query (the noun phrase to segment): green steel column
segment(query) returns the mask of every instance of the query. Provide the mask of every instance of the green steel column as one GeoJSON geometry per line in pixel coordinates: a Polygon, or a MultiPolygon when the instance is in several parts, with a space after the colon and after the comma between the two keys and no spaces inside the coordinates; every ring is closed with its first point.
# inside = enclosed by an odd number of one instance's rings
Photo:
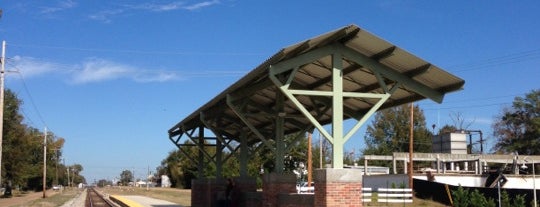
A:
{"type": "Polygon", "coordinates": [[[242,177],[243,178],[248,176],[247,170],[248,156],[247,136],[247,134],[246,132],[242,132],[240,136],[240,177],[242,177]]]}
{"type": "Polygon", "coordinates": [[[338,169],[343,169],[343,147],[344,143],[343,132],[343,88],[342,59],[341,54],[336,53],[332,55],[333,62],[332,79],[333,90],[332,103],[333,112],[332,125],[333,149],[333,153],[332,160],[333,168],[338,169]]]}
{"type": "Polygon", "coordinates": [[[275,128],[276,132],[276,137],[275,142],[276,140],[275,163],[275,172],[279,174],[283,173],[284,167],[285,146],[284,139],[284,116],[280,115],[283,111],[284,103],[284,97],[282,93],[278,92],[276,94],[276,110],[278,113],[276,119],[276,124],[275,128]]]}
{"type": "Polygon", "coordinates": [[[222,144],[220,140],[221,139],[216,139],[216,173],[216,177],[217,179],[221,179],[222,177],[222,153],[223,149],[222,144]]]}
{"type": "Polygon", "coordinates": [[[204,177],[204,155],[201,149],[204,149],[204,129],[203,127],[199,127],[198,148],[199,148],[198,153],[198,159],[197,157],[198,163],[198,177],[199,179],[204,177]]]}

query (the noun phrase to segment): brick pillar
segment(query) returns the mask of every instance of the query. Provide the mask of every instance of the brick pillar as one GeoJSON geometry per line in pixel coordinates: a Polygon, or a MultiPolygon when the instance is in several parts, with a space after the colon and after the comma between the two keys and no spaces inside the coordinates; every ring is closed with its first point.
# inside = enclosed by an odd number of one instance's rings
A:
{"type": "Polygon", "coordinates": [[[233,179],[235,183],[235,187],[239,195],[238,194],[237,200],[238,206],[243,207],[260,206],[260,204],[256,206],[257,202],[258,201],[253,198],[253,193],[257,193],[257,189],[256,178],[250,177],[236,177],[233,179]]]}
{"type": "Polygon", "coordinates": [[[269,174],[264,174],[263,179],[263,205],[261,206],[268,207],[278,207],[278,194],[285,193],[285,194],[292,193],[296,193],[296,176],[293,174],[287,174],[267,173],[269,174]]]}
{"type": "Polygon", "coordinates": [[[362,189],[362,172],[357,169],[336,169],[329,168],[325,169],[319,169],[314,171],[315,189],[315,197],[314,206],[319,207],[340,207],[344,206],[351,207],[362,207],[361,195],[362,189]]]}
{"type": "Polygon", "coordinates": [[[200,179],[193,179],[191,189],[192,187],[191,198],[191,206],[196,207],[203,207],[216,206],[218,202],[219,197],[219,193],[223,191],[224,193],[226,186],[226,181],[221,179],[221,180],[214,179],[210,178],[204,178],[200,179]]]}

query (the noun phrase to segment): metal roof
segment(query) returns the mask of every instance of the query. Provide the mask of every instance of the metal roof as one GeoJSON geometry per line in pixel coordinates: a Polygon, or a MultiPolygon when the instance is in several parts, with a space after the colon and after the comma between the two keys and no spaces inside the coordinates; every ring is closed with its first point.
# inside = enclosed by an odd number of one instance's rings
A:
{"type": "MultiPolygon", "coordinates": [[[[272,66],[282,64],[294,58],[334,45],[338,45],[346,51],[352,51],[368,58],[367,64],[360,64],[355,60],[344,56],[342,60],[343,92],[377,93],[385,93],[385,89],[381,88],[381,79],[389,88],[395,85],[398,87],[380,109],[391,107],[428,98],[440,103],[446,93],[462,89],[464,84],[463,80],[364,30],[355,25],[350,25],[334,31],[312,38],[282,49],[221,93],[174,126],[168,132],[170,138],[202,126],[209,127],[221,134],[236,139],[243,130],[250,131],[244,123],[227,104],[227,98],[234,97],[235,100],[243,100],[247,120],[260,131],[263,136],[272,139],[274,131],[273,125],[277,114],[286,114],[284,129],[285,134],[298,132],[312,124],[289,99],[285,99],[283,111],[276,110],[276,99],[281,90],[270,80],[269,73],[272,66]],[[406,77],[405,84],[396,85],[397,81],[387,76],[380,77],[370,68],[376,66],[383,68],[387,74],[394,74],[400,77],[406,77]]],[[[290,84],[290,88],[295,89],[322,91],[332,91],[332,55],[323,56],[311,62],[300,66],[294,78],[290,84]]],[[[332,104],[331,99],[298,95],[298,99],[307,110],[323,125],[332,122],[332,114],[328,109],[332,104]]],[[[344,119],[359,119],[378,101],[367,98],[345,97],[343,101],[343,109],[344,119]]],[[[252,144],[261,141],[254,136],[250,136],[248,142],[252,144]]]]}

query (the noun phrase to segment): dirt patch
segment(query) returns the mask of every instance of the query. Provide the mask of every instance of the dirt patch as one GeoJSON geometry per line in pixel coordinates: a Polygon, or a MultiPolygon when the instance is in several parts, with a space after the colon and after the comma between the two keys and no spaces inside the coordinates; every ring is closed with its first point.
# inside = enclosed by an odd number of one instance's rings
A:
{"type": "MultiPolygon", "coordinates": [[[[7,198],[0,198],[0,206],[10,207],[13,206],[22,206],[22,205],[33,201],[38,199],[42,199],[43,195],[43,192],[14,192],[14,193],[13,197],[7,198]]],[[[58,193],[58,192],[50,190],[46,191],[46,196],[52,196],[58,193]]]]}

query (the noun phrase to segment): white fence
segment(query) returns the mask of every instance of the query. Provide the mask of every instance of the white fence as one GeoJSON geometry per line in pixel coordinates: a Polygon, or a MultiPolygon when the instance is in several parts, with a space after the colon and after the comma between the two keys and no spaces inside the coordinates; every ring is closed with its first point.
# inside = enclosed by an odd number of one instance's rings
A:
{"type": "Polygon", "coordinates": [[[362,188],[362,202],[367,202],[390,203],[413,203],[413,198],[412,189],[407,188],[403,189],[387,188],[378,188],[376,192],[371,188],[362,188]]]}

